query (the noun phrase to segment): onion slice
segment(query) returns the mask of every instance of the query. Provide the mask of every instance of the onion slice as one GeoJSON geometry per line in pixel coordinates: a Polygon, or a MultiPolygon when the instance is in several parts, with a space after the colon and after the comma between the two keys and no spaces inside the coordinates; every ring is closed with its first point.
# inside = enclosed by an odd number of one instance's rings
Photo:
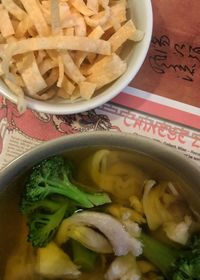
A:
{"type": "Polygon", "coordinates": [[[105,235],[109,241],[113,248],[114,253],[118,256],[127,255],[129,252],[136,256],[140,255],[142,252],[142,246],[141,242],[132,236],[126,231],[121,223],[110,215],[104,213],[85,211],[72,215],[70,218],[64,220],[61,225],[57,234],[56,239],[59,239],[59,236],[64,235],[69,222],[80,225],[86,225],[97,229],[105,235]]]}

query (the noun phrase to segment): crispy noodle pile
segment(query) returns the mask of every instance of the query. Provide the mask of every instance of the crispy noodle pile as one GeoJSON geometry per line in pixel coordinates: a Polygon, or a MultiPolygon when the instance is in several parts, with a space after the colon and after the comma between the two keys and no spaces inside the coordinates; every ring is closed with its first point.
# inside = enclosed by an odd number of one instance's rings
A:
{"type": "Polygon", "coordinates": [[[18,109],[22,112],[26,107],[24,96],[28,96],[34,99],[46,101],[44,100],[58,99],[65,102],[73,102],[80,99],[88,100],[94,96],[97,90],[116,79],[126,71],[127,63],[119,57],[124,43],[128,40],[137,41],[141,40],[143,36],[143,32],[137,30],[132,20],[127,19],[127,1],[123,0],[112,1],[106,0],[8,0],[1,0],[0,9],[0,73],[1,77],[5,83],[18,98],[18,109]]]}

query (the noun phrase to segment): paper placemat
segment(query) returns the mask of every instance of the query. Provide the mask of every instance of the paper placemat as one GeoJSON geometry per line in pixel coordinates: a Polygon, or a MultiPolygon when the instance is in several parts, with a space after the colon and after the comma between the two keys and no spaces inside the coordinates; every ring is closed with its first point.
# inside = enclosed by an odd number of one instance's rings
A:
{"type": "Polygon", "coordinates": [[[199,18],[200,2],[196,0],[152,0],[154,16],[154,27],[151,45],[144,64],[136,77],[127,88],[111,101],[96,109],[84,113],[72,115],[52,115],[35,112],[29,109],[22,115],[19,114],[14,104],[0,96],[0,169],[19,156],[30,149],[46,141],[69,134],[90,131],[101,130],[118,131],[139,134],[163,143],[180,151],[200,165],[200,96],[199,92],[200,84],[200,37],[199,33],[200,23],[199,18]]]}

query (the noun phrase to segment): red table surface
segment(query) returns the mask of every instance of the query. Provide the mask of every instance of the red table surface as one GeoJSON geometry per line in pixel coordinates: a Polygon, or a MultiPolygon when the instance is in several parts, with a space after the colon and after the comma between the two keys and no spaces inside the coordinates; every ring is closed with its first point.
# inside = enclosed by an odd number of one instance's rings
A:
{"type": "Polygon", "coordinates": [[[154,19],[154,25],[151,45],[146,59],[143,66],[134,80],[130,85],[143,90],[165,97],[188,104],[198,107],[200,107],[200,31],[200,19],[199,15],[200,7],[200,0],[152,0],[154,19]]]}

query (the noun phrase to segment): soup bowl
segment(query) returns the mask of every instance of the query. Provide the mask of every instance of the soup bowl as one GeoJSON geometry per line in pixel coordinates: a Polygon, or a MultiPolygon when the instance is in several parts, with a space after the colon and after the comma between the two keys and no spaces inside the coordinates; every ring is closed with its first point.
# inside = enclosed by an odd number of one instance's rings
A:
{"type": "MultiPolygon", "coordinates": [[[[161,143],[140,136],[129,134],[112,132],[91,132],[89,133],[84,133],[66,136],[42,144],[16,159],[0,172],[0,194],[4,192],[10,184],[16,181],[36,164],[49,157],[56,155],[71,153],[77,156],[81,150],[89,151],[100,148],[106,149],[127,151],[131,153],[136,153],[148,163],[151,167],[155,176],[160,177],[162,172],[165,172],[165,176],[169,176],[170,179],[178,177],[182,187],[181,191],[194,213],[196,213],[199,217],[200,209],[200,171],[197,165],[181,154],[161,143]]],[[[2,214],[6,217],[6,213],[2,214]]]]}
{"type": "Polygon", "coordinates": [[[79,134],[64,136],[57,139],[46,142],[31,150],[14,160],[5,168],[0,173],[0,192],[18,176],[42,160],[46,158],[54,155],[63,153],[67,151],[87,148],[92,147],[107,147],[126,149],[134,151],[150,157],[155,161],[159,161],[161,165],[168,167],[180,176],[184,180],[193,187],[187,191],[196,194],[197,202],[197,206],[199,203],[199,199],[198,194],[200,194],[200,169],[196,164],[180,153],[175,150],[170,148],[165,145],[153,140],[148,139],[145,137],[126,133],[108,132],[89,132],[79,134]]]}

